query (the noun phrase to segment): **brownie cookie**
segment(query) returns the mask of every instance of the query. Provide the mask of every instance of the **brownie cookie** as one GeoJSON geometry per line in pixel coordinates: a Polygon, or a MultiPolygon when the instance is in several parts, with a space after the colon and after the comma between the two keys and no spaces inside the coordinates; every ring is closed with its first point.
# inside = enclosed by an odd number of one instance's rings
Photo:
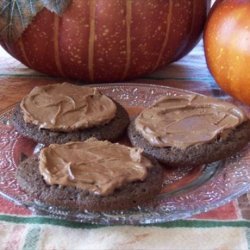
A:
{"type": "MultiPolygon", "coordinates": [[[[114,115],[110,120],[102,122],[98,121],[97,125],[92,121],[87,120],[85,123],[88,125],[84,126],[72,127],[79,122],[76,116],[76,120],[75,124],[68,126],[66,130],[62,124],[58,124],[62,127],[53,127],[53,124],[48,127],[43,125],[47,123],[29,121],[28,122],[24,120],[24,113],[21,107],[21,105],[17,105],[14,111],[13,118],[13,124],[15,128],[19,133],[36,141],[47,145],[53,143],[65,143],[69,141],[82,141],[87,139],[91,137],[96,137],[97,139],[114,141],[122,135],[127,127],[129,123],[129,117],[127,111],[118,103],[114,101],[109,98],[111,102],[112,102],[116,109],[114,115]]],[[[101,106],[96,115],[96,120],[100,120],[99,116],[103,115],[102,114],[101,106]]],[[[74,86],[73,87],[80,88],[85,89],[84,87],[74,86]]],[[[95,116],[95,110],[90,114],[95,116]]],[[[64,122],[62,117],[62,123],[64,122]]],[[[83,115],[79,113],[78,115],[83,115]]],[[[39,110],[36,112],[39,113],[39,110]]],[[[85,115],[88,116],[88,113],[85,115]]],[[[70,84],[66,84],[67,86],[70,84]]],[[[44,87],[48,87],[48,85],[44,87]]],[[[46,111],[50,109],[44,110],[46,111]]],[[[58,84],[55,85],[59,86],[58,84]]]]}
{"type": "MultiPolygon", "coordinates": [[[[74,211],[100,211],[123,210],[137,206],[151,200],[160,192],[163,179],[163,172],[162,168],[155,160],[149,161],[151,166],[147,168],[147,176],[142,180],[136,179],[125,182],[123,177],[121,182],[121,176],[127,176],[127,174],[121,173],[115,174],[115,177],[110,176],[111,180],[108,183],[108,187],[102,179],[107,177],[110,167],[114,170],[113,164],[115,164],[114,159],[117,159],[115,150],[111,147],[110,151],[106,154],[106,144],[102,158],[105,154],[109,156],[114,154],[111,161],[103,159],[108,164],[102,172],[103,176],[97,171],[98,175],[94,177],[93,173],[89,173],[87,179],[81,176],[80,180],[84,180],[83,188],[68,185],[65,181],[65,179],[69,180],[75,172],[74,165],[71,169],[72,173],[66,178],[60,178],[64,185],[56,184],[47,184],[48,180],[53,182],[55,176],[46,176],[46,172],[41,174],[41,156],[35,155],[25,160],[18,166],[16,175],[18,183],[22,189],[35,198],[36,202],[40,203],[44,205],[61,207],[59,208],[74,211]],[[115,187],[111,186],[115,183],[115,187]],[[96,177],[95,181],[92,180],[96,177]]],[[[124,167],[121,161],[117,162],[119,170],[124,171],[129,166],[124,164],[128,161],[123,159],[124,167]]],[[[139,156],[135,161],[138,166],[139,158],[143,161],[148,159],[143,156],[139,156]]],[[[77,176],[72,183],[76,185],[79,180],[77,176]]],[[[142,173],[139,169],[137,173],[140,177],[142,173]]],[[[56,161],[53,154],[52,156],[51,161],[56,161]]],[[[121,153],[118,153],[118,160],[121,156],[121,153]]],[[[131,175],[134,179],[135,172],[131,175]]],[[[107,142],[103,142],[110,145],[111,143],[107,142]]],[[[97,148],[96,152],[100,152],[97,148]]],[[[76,151],[74,147],[74,153],[76,151]]],[[[92,160],[91,158],[90,165],[92,160]]]]}
{"type": "Polygon", "coordinates": [[[168,147],[158,148],[151,145],[141,134],[137,132],[135,128],[134,121],[132,121],[128,128],[128,132],[129,138],[132,144],[133,145],[144,149],[144,153],[149,156],[153,157],[159,161],[169,166],[174,167],[188,165],[198,165],[206,163],[210,163],[219,160],[224,159],[234,154],[244,147],[249,141],[250,135],[250,121],[246,122],[238,126],[235,130],[231,131],[227,137],[221,137],[219,136],[214,140],[204,144],[200,144],[188,147],[189,148],[183,149],[172,147],[168,147]]]}
{"type": "Polygon", "coordinates": [[[127,112],[119,103],[115,102],[117,106],[117,112],[115,118],[108,123],[104,125],[74,131],[70,132],[63,132],[51,131],[47,129],[39,129],[39,127],[35,125],[24,122],[22,114],[20,110],[20,106],[16,106],[13,116],[13,124],[15,128],[18,132],[24,136],[28,137],[40,143],[47,145],[53,143],[61,143],[59,144],[65,143],[69,141],[83,141],[89,138],[94,137],[100,140],[105,140],[114,141],[122,135],[126,129],[129,123],[129,117],[127,112]]]}
{"type": "Polygon", "coordinates": [[[180,97],[163,97],[151,107],[142,113],[130,123],[128,130],[128,136],[133,146],[143,148],[145,153],[150,156],[171,167],[187,165],[198,165],[208,163],[229,157],[237,152],[247,144],[250,138],[250,122],[242,111],[234,105],[217,99],[194,94],[180,97]]]}

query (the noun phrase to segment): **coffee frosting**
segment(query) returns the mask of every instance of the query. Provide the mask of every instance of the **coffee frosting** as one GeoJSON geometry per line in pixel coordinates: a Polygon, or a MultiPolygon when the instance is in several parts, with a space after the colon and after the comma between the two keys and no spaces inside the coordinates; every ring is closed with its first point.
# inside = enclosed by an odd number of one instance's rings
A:
{"type": "Polygon", "coordinates": [[[152,166],[150,161],[142,155],[142,150],[137,148],[132,148],[116,143],[115,144],[107,141],[99,141],[94,138],[92,138],[84,142],[72,142],[65,144],[52,144],[48,147],[41,150],[39,157],[39,169],[46,183],[50,185],[56,184],[64,186],[70,186],[89,191],[91,193],[104,196],[112,194],[114,190],[134,181],[143,181],[147,175],[147,169],[152,166]]]}
{"type": "Polygon", "coordinates": [[[34,88],[26,97],[24,97],[20,105],[23,115],[24,121],[27,123],[31,123],[40,127],[38,128],[48,129],[54,131],[63,131],[67,132],[102,125],[107,123],[115,117],[116,111],[116,105],[110,98],[100,93],[97,89],[74,85],[67,83],[61,84],[53,84],[34,88]]]}
{"type": "Polygon", "coordinates": [[[153,147],[174,147],[184,149],[192,145],[208,143],[219,135],[222,136],[228,134],[229,130],[233,129],[246,120],[245,113],[236,106],[230,103],[217,99],[200,95],[192,94],[186,94],[188,95],[176,96],[166,96],[161,98],[152,106],[144,110],[135,120],[135,128],[153,147]]]}

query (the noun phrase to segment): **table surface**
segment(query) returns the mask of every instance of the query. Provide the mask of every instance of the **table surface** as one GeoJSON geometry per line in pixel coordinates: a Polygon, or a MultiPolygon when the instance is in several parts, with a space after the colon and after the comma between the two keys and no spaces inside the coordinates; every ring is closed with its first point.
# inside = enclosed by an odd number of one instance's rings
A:
{"type": "MultiPolygon", "coordinates": [[[[200,42],[192,52],[181,60],[159,70],[154,73],[139,79],[135,79],[131,82],[144,83],[149,83],[190,90],[207,95],[223,96],[227,96],[218,86],[209,72],[205,61],[202,42],[200,42]]],[[[3,49],[0,48],[0,112],[2,112],[9,107],[17,102],[35,86],[51,83],[65,81],[65,79],[53,78],[35,71],[29,69],[6,53],[3,49]]],[[[243,219],[250,220],[250,211],[249,194],[245,194],[237,200],[226,205],[220,208],[198,216],[195,218],[210,219],[231,219],[229,215],[232,211],[232,207],[238,206],[241,221],[243,219]]],[[[0,207],[1,213],[6,213],[11,203],[7,202],[0,198],[0,207]]]]}

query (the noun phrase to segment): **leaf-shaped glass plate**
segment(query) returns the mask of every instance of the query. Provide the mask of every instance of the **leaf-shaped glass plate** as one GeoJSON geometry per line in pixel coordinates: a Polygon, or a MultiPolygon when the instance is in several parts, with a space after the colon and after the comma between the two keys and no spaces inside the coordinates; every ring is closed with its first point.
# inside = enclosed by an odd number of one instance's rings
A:
{"type": "MultiPolygon", "coordinates": [[[[82,222],[105,224],[142,224],[157,223],[186,218],[196,214],[210,210],[229,202],[250,190],[250,146],[248,146],[238,154],[223,161],[205,165],[193,167],[187,166],[183,168],[171,169],[165,168],[165,178],[161,193],[150,203],[144,206],[124,211],[114,211],[107,213],[93,213],[88,211],[77,213],[63,210],[58,207],[53,207],[42,204],[34,197],[29,196],[19,188],[15,178],[15,172],[18,165],[21,160],[39,150],[40,145],[28,139],[21,136],[15,131],[11,125],[11,116],[14,109],[11,108],[0,115],[0,169],[1,173],[0,178],[0,194],[4,197],[20,205],[24,205],[33,210],[35,213],[54,217],[82,222]]],[[[103,84],[101,85],[91,85],[96,87],[122,104],[128,111],[131,117],[135,116],[140,110],[152,104],[154,100],[163,95],[180,95],[184,93],[191,93],[183,90],[160,86],[137,84],[103,84]]],[[[121,142],[126,143],[126,137],[121,142]]]]}

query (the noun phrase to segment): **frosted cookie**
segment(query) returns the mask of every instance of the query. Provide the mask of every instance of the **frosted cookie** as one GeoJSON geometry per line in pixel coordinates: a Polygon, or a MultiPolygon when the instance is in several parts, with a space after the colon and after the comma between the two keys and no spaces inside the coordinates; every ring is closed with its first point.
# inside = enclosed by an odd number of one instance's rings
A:
{"type": "Polygon", "coordinates": [[[143,148],[145,153],[170,166],[195,165],[216,161],[227,157],[237,152],[248,143],[250,136],[250,123],[243,111],[233,104],[217,99],[196,94],[187,94],[179,96],[166,96],[159,99],[155,104],[141,112],[130,124],[128,130],[128,135],[133,146],[143,148]]]}
{"type": "Polygon", "coordinates": [[[163,178],[163,172],[161,166],[142,155],[142,150],[125,146],[117,143],[113,143],[106,141],[100,141],[92,138],[83,142],[72,142],[64,144],[52,144],[48,147],[43,149],[39,156],[35,155],[22,162],[17,169],[17,180],[21,188],[33,197],[37,197],[35,201],[50,206],[57,206],[63,209],[78,211],[99,211],[122,210],[137,206],[153,199],[155,195],[159,193],[161,189],[163,178]]]}
{"type": "Polygon", "coordinates": [[[61,84],[53,84],[34,88],[28,95],[24,97],[20,104],[15,109],[13,117],[13,122],[14,126],[19,133],[36,141],[44,144],[59,143],[65,143],[69,141],[80,141],[85,140],[91,137],[96,137],[97,139],[114,141],[123,134],[129,122],[129,116],[125,109],[118,103],[114,101],[94,88],[84,87],[66,83],[61,84]]]}

